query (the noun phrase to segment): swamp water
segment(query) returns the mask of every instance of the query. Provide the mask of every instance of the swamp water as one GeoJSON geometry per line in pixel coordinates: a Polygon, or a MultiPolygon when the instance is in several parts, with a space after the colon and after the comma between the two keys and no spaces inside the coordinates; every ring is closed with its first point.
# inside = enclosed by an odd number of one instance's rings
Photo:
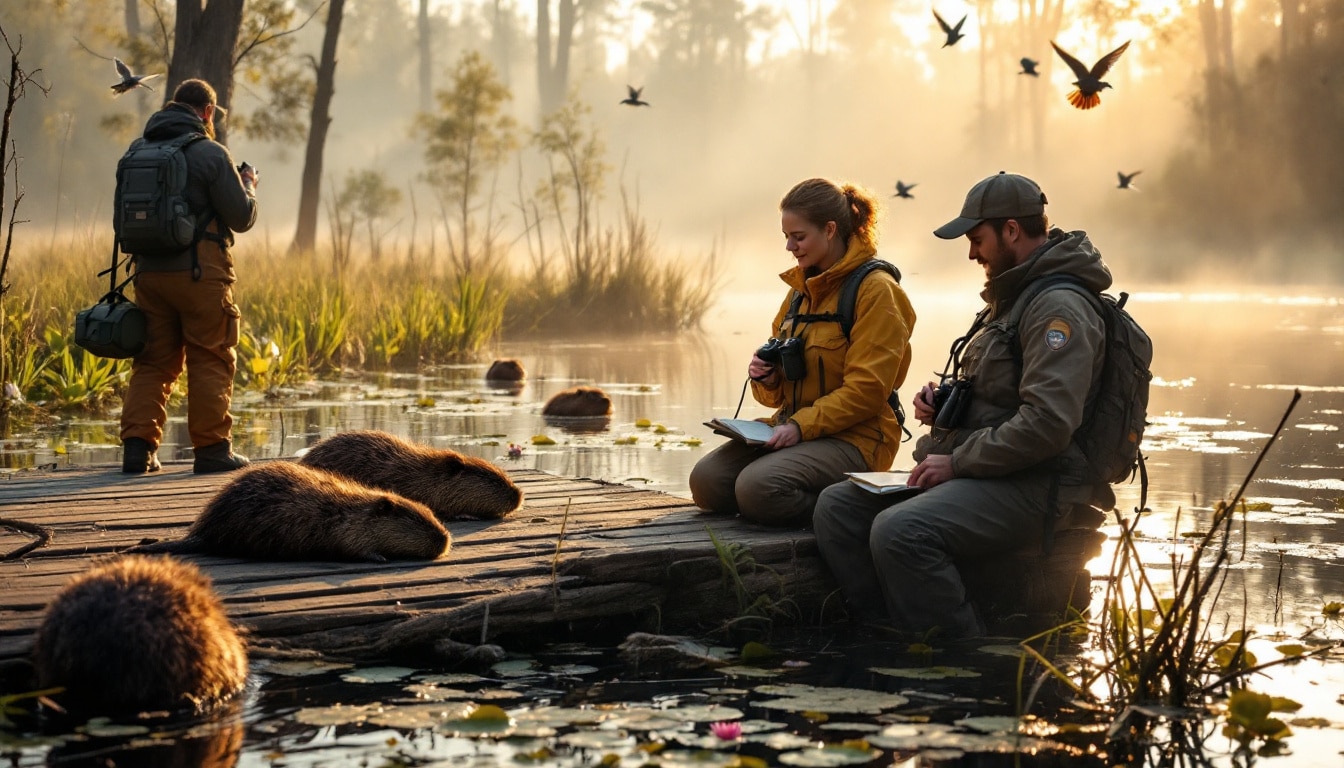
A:
{"type": "MultiPolygon", "coordinates": [[[[411,669],[327,669],[321,665],[257,660],[249,693],[235,710],[187,734],[130,733],[103,723],[61,746],[13,744],[0,731],[0,751],[13,765],[69,764],[257,766],[379,765],[749,765],[751,756],[772,765],[934,765],[966,753],[999,753],[1005,766],[1014,752],[1038,752],[1032,765],[1081,762],[1072,725],[1091,721],[1051,684],[1036,698],[1028,741],[1009,739],[1020,699],[1015,641],[1001,638],[911,655],[908,646],[840,627],[777,630],[764,640],[777,654],[756,663],[687,671],[631,667],[607,647],[540,642],[502,665],[466,675],[411,669]],[[499,706],[512,719],[464,718],[472,704],[499,706]],[[716,722],[739,722],[741,735],[710,729],[716,722]]],[[[1210,633],[1223,638],[1246,623],[1260,662],[1276,659],[1283,642],[1344,640],[1338,611],[1325,610],[1344,598],[1344,298],[1315,288],[1268,294],[1135,293],[1128,307],[1156,340],[1155,375],[1145,447],[1150,478],[1147,515],[1139,526],[1144,566],[1158,580],[1187,549],[1185,534],[1206,528],[1214,504],[1236,492],[1297,390],[1304,396],[1249,487],[1244,541],[1237,523],[1233,560],[1210,633]]],[[[700,422],[735,414],[749,353],[764,340],[779,293],[727,295],[701,334],[594,342],[504,344],[497,354],[520,358],[530,374],[520,390],[490,388],[480,379],[488,362],[408,375],[364,375],[327,382],[274,400],[249,392],[235,400],[237,448],[253,456],[288,456],[337,429],[379,428],[515,466],[634,484],[686,496],[686,477],[695,461],[720,441],[700,422]],[[546,422],[539,410],[550,394],[576,383],[601,385],[613,398],[615,413],[603,424],[546,422]]],[[[1203,758],[1222,766],[1262,760],[1284,766],[1340,765],[1344,744],[1344,657],[1334,650],[1254,675],[1250,688],[1301,702],[1282,756],[1265,759],[1229,754],[1234,745],[1209,722],[1203,758]]],[[[115,420],[64,424],[42,437],[6,443],[6,472],[44,464],[116,462],[115,420]]],[[[975,312],[974,296],[920,290],[906,282],[921,309],[905,400],[943,364],[947,346],[975,312]]],[[[1138,505],[1138,488],[1122,486],[1118,507],[1128,512],[1138,505]]],[[[175,422],[162,456],[185,441],[185,425],[175,422]]],[[[1109,570],[1110,548],[1090,568],[1095,578],[1109,570]]],[[[742,417],[764,415],[747,397],[742,417]]],[[[1066,653],[1087,653],[1087,640],[1066,653]]]]}

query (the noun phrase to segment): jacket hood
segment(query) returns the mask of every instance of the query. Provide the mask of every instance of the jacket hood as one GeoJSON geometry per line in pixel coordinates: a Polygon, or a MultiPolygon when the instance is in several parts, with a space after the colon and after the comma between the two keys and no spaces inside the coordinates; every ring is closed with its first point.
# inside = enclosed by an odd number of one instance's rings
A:
{"type": "Polygon", "coordinates": [[[1102,293],[1112,285],[1112,277],[1109,269],[1086,233],[1080,230],[1069,232],[1056,228],[1049,232],[1047,240],[1022,263],[991,279],[980,296],[988,303],[995,304],[1015,298],[1029,282],[1041,277],[1054,274],[1068,274],[1079,278],[1092,290],[1102,293]]]}
{"type": "Polygon", "coordinates": [[[143,132],[143,137],[149,141],[164,141],[188,133],[205,133],[205,127],[200,117],[187,106],[170,102],[166,107],[150,117],[143,132]]]}
{"type": "Polygon", "coordinates": [[[876,256],[876,250],[860,242],[859,237],[851,237],[847,251],[842,258],[825,271],[809,276],[800,268],[796,266],[780,274],[780,278],[791,287],[815,299],[837,290],[847,275],[865,261],[876,256]]]}

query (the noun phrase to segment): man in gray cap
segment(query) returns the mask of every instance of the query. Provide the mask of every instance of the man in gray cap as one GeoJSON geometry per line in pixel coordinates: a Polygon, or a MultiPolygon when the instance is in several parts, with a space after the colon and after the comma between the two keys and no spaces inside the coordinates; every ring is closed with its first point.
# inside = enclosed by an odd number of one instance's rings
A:
{"type": "Polygon", "coordinates": [[[1030,296],[1014,328],[1012,306],[1034,280],[1051,275],[1063,275],[1097,293],[1111,286],[1111,274],[1085,233],[1048,229],[1045,194],[1032,179],[1002,172],[978,182],[967,195],[961,215],[934,231],[942,239],[968,238],[970,259],[985,269],[985,308],[954,347],[942,382],[926,384],[913,400],[915,418],[932,429],[916,443],[910,491],[880,496],[847,481],[824,489],[815,508],[814,527],[821,555],[836,577],[855,617],[922,634],[937,629],[944,638],[982,635],[986,629],[968,599],[956,564],[1040,541],[1058,515],[1080,504],[1111,508],[1116,500],[1108,485],[1083,481],[1084,459],[1072,437],[1083,421],[1089,392],[1096,389],[1104,360],[1105,325],[1089,298],[1074,290],[1046,290],[1030,296]]]}

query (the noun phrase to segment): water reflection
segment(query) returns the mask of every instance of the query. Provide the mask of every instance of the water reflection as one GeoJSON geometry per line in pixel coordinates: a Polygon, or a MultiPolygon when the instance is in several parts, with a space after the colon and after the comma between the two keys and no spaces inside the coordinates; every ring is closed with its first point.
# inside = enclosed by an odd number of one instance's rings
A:
{"type": "MultiPolygon", "coordinates": [[[[1264,296],[1201,296],[1139,293],[1128,307],[1155,339],[1155,383],[1144,450],[1152,483],[1142,530],[1144,559],[1158,585],[1189,550],[1181,533],[1206,529],[1215,503],[1234,493],[1297,389],[1304,394],[1291,423],[1248,488],[1245,526],[1234,531],[1237,560],[1227,574],[1225,622],[1231,627],[1245,611],[1250,626],[1262,634],[1282,630],[1285,637],[1344,638],[1338,616],[1322,615],[1324,603],[1344,600],[1344,305],[1335,298],[1306,295],[1264,296]]],[[[489,362],[440,368],[418,374],[349,376],[278,401],[247,393],[240,397],[236,436],[240,451],[255,456],[289,456],[338,429],[381,429],[513,466],[632,483],[688,497],[686,479],[694,462],[720,441],[701,422],[736,413],[742,393],[746,360],[765,337],[778,294],[729,297],[709,319],[705,334],[556,345],[510,342],[498,352],[523,361],[529,377],[519,385],[496,387],[482,378],[489,362]],[[576,429],[542,417],[540,408],[553,393],[576,384],[600,385],[613,399],[613,416],[593,430],[576,429]],[[521,446],[521,454],[509,456],[509,443],[521,446]]],[[[66,422],[36,438],[9,440],[4,447],[5,467],[117,461],[115,420],[66,422]]],[[[921,293],[913,277],[906,282],[920,312],[908,393],[941,368],[949,339],[960,333],[975,308],[973,295],[921,293]]],[[[1336,686],[1317,684],[1343,677],[1323,661],[1306,661],[1274,671],[1275,692],[1310,703],[1321,717],[1344,723],[1336,686]]],[[[851,662],[829,680],[883,687],[858,659],[873,651],[817,632],[799,653],[813,659],[832,640],[851,662]]],[[[291,748],[310,738],[316,751],[363,737],[370,746],[358,754],[390,755],[378,740],[394,737],[443,746],[430,737],[365,729],[348,735],[327,730],[287,741],[291,748]]],[[[1341,740],[1330,731],[1299,729],[1291,742],[1299,753],[1337,754],[1341,740]]],[[[190,458],[180,414],[170,426],[168,458],[190,458]]],[[[953,695],[979,701],[997,696],[995,712],[1012,711],[1013,697],[960,686],[953,695]]],[[[580,695],[556,682],[552,695],[592,702],[616,684],[587,686],[580,695]]],[[[289,687],[280,699],[296,706],[319,696],[311,689],[289,687]]],[[[1118,488],[1119,508],[1128,512],[1140,504],[1136,485],[1118,488]]],[[[460,745],[433,754],[485,758],[480,744],[460,745]]],[[[743,418],[766,414],[747,397],[740,408],[743,418]]],[[[1090,567],[1094,575],[1107,571],[1110,549],[1090,567]]],[[[248,741],[259,754],[268,735],[254,732],[248,741]]],[[[268,721],[278,735],[295,726],[281,719],[268,721]]],[[[742,681],[716,679],[716,687],[749,687],[742,681]]],[[[999,681],[1016,679],[1012,671],[995,671],[999,681]]],[[[910,461],[904,449],[896,464],[910,461]]]]}

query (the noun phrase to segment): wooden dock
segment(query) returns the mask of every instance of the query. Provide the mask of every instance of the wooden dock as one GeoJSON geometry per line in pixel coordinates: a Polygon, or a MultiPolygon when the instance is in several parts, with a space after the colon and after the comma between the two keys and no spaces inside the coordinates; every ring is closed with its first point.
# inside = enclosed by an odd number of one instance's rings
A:
{"type": "MultiPolygon", "coordinates": [[[[816,621],[824,607],[835,613],[840,602],[808,530],[767,530],[699,510],[687,500],[663,493],[587,479],[563,478],[530,469],[510,472],[524,493],[523,507],[504,520],[451,522],[452,550],[438,561],[384,563],[268,562],[200,556],[187,558],[210,576],[234,620],[247,631],[256,652],[309,652],[367,661],[450,660],[474,645],[520,636],[541,639],[603,628],[671,633],[699,631],[748,616],[768,617],[777,622],[816,621]]],[[[142,540],[179,538],[229,475],[194,475],[188,462],[166,464],[162,472],[141,476],[123,476],[115,466],[15,472],[0,482],[0,518],[40,525],[53,531],[51,542],[19,559],[0,561],[0,665],[27,654],[45,606],[70,577],[142,540]]],[[[0,527],[0,557],[32,539],[11,528],[0,527]]]]}

